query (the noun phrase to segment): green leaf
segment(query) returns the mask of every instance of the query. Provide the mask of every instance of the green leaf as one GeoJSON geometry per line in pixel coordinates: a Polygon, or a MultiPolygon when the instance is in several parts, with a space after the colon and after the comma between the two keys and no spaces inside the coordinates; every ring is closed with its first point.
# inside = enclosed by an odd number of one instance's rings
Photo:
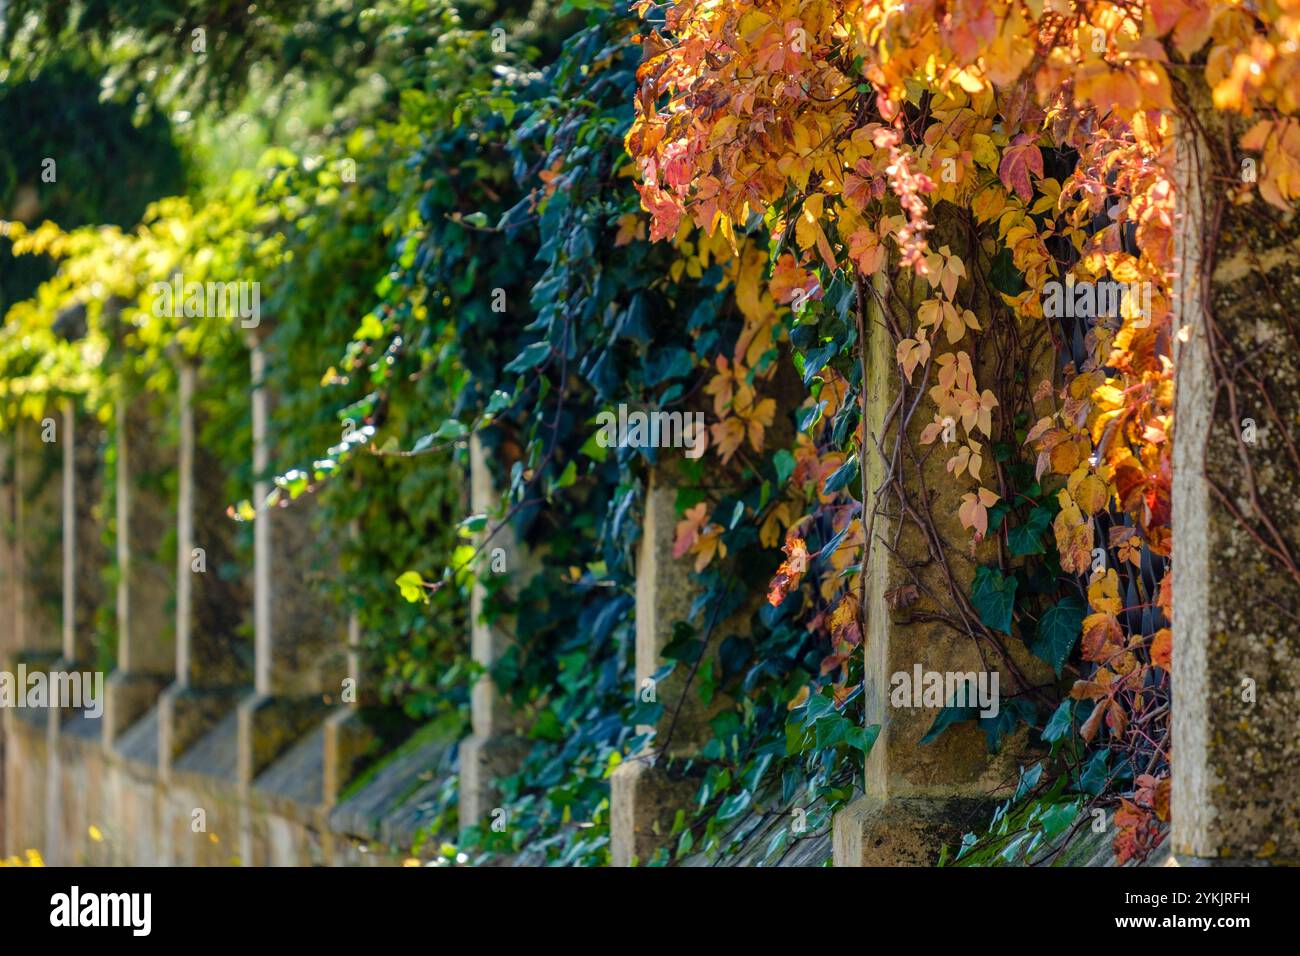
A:
{"type": "Polygon", "coordinates": [[[751,794],[749,790],[744,790],[725,799],[719,808],[716,817],[720,822],[739,816],[749,806],[751,799],[751,794]]]}
{"type": "Polygon", "coordinates": [[[553,486],[552,490],[559,490],[573,485],[576,480],[576,461],[570,460],[561,474],[553,486]]]}
{"type": "Polygon", "coordinates": [[[823,411],[827,406],[827,402],[823,400],[818,402],[815,406],[804,411],[800,420],[799,427],[799,431],[804,432],[810,431],[821,419],[823,411]]]}
{"type": "Polygon", "coordinates": [[[546,708],[536,714],[528,729],[528,735],[530,739],[557,742],[565,739],[564,729],[559,719],[552,709],[546,708]]]}
{"type": "Polygon", "coordinates": [[[371,313],[364,317],[353,335],[355,341],[375,340],[384,336],[384,326],[378,317],[371,313]]]}
{"type": "Polygon", "coordinates": [[[852,733],[847,736],[846,740],[849,745],[865,754],[869,753],[880,733],[881,725],[873,724],[866,727],[855,727],[852,733]]]}
{"type": "Polygon", "coordinates": [[[982,621],[986,626],[1010,635],[1010,629],[1018,581],[1013,577],[1004,576],[995,566],[980,566],[976,571],[972,589],[972,602],[982,621]]]}
{"type": "Polygon", "coordinates": [[[1035,706],[1024,697],[1000,700],[997,714],[989,717],[980,716],[979,724],[985,733],[988,753],[997,753],[1000,747],[1002,737],[1013,732],[1020,723],[1032,723],[1036,716],[1035,706]]]}
{"type": "Polygon", "coordinates": [[[399,576],[395,582],[399,588],[402,596],[407,602],[414,603],[424,601],[426,597],[423,579],[418,572],[408,570],[399,576]]]}
{"type": "Polygon", "coordinates": [[[548,342],[543,341],[530,344],[512,361],[505,368],[506,372],[523,372],[538,365],[548,357],[552,349],[548,342]]]}
{"type": "Polygon", "coordinates": [[[1063,700],[1049,720],[1042,733],[1042,739],[1049,744],[1066,737],[1071,731],[1073,712],[1073,701],[1067,698],[1063,700]]]}
{"type": "Polygon", "coordinates": [[[824,494],[829,495],[847,486],[857,475],[858,467],[856,454],[849,457],[826,481],[823,490],[824,494]]]}
{"type": "Polygon", "coordinates": [[[841,744],[849,740],[854,731],[860,729],[839,713],[835,713],[826,716],[816,722],[815,728],[817,748],[823,749],[841,744]]]}
{"type": "Polygon", "coordinates": [[[1045,837],[1050,840],[1062,833],[1073,823],[1078,814],[1080,807],[1080,802],[1055,803],[1041,814],[1040,821],[1045,837]]]}
{"type": "Polygon", "coordinates": [[[480,532],[485,529],[488,523],[487,515],[483,513],[479,513],[468,516],[459,523],[458,527],[462,533],[462,536],[468,536],[480,532]]]}
{"type": "Polygon", "coordinates": [[[443,439],[459,439],[464,437],[469,434],[469,430],[467,426],[456,418],[444,420],[433,434],[432,438],[436,440],[443,439]]]}
{"type": "Polygon", "coordinates": [[[782,448],[775,453],[773,460],[777,478],[777,486],[783,488],[788,481],[796,466],[796,462],[793,455],[789,450],[782,448]]]}
{"type": "Polygon", "coordinates": [[[1024,523],[1008,531],[1008,548],[1014,556],[1026,556],[1046,553],[1042,541],[1042,534],[1051,525],[1052,515],[1050,509],[1035,506],[1024,523]]]}
{"type": "Polygon", "coordinates": [[[1110,774],[1107,766],[1111,751],[1104,749],[1095,752],[1083,770],[1079,780],[1079,789],[1083,792],[1095,795],[1100,794],[1110,774]]]}
{"type": "Polygon", "coordinates": [[[1082,624],[1086,611],[1084,604],[1077,596],[1069,595],[1047,610],[1039,621],[1037,630],[1038,638],[1031,648],[1033,654],[1052,666],[1057,677],[1061,676],[1062,670],[1080,636],[1082,624]]]}
{"type": "Polygon", "coordinates": [[[497,389],[493,393],[485,409],[484,414],[490,416],[494,415],[509,406],[513,400],[511,395],[503,390],[497,389]]]}
{"type": "Polygon", "coordinates": [[[583,454],[596,461],[603,464],[607,458],[609,453],[609,447],[601,442],[601,432],[595,432],[589,436],[579,450],[581,454],[583,454]]]}

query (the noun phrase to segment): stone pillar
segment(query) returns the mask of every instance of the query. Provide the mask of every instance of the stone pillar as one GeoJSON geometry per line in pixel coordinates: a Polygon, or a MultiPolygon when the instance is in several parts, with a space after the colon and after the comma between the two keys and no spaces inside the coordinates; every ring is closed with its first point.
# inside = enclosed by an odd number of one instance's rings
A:
{"type": "MultiPolygon", "coordinates": [[[[51,665],[50,672],[72,671],[77,662],[76,635],[76,437],[74,404],[70,398],[64,398],[60,403],[58,444],[61,452],[62,597],[60,658],[51,665]]],[[[46,862],[56,865],[65,865],[65,835],[62,823],[62,748],[58,745],[63,712],[51,698],[46,726],[45,851],[46,862]]]]}
{"type": "MultiPolygon", "coordinates": [[[[973,720],[952,725],[931,743],[920,743],[941,711],[935,708],[890,706],[891,676],[900,672],[912,677],[918,664],[922,672],[959,673],[998,671],[1000,696],[1004,699],[1021,689],[1021,679],[1037,685],[1052,682],[1052,671],[1014,640],[1004,641],[1016,667],[1010,668],[990,649],[940,622],[923,620],[926,611],[938,611],[926,593],[946,595],[950,588],[937,560],[947,561],[956,586],[968,595],[977,565],[996,561],[994,542],[988,539],[971,554],[969,533],[958,520],[961,495],[969,489],[947,475],[943,450],[929,455],[918,468],[904,460],[900,478],[914,500],[929,500],[940,556],[914,522],[898,517],[897,501],[888,489],[876,495],[885,477],[885,465],[873,444],[883,434],[882,447],[892,448],[897,431],[896,419],[885,422],[901,386],[894,346],[874,296],[866,295],[866,412],[865,513],[873,534],[866,561],[863,632],[865,724],[881,728],[866,760],[862,795],[838,813],[832,823],[835,866],[933,865],[944,845],[955,843],[966,832],[986,823],[1000,792],[1016,778],[1015,739],[1004,741],[999,755],[989,755],[984,735],[973,720]],[[922,581],[921,596],[910,607],[892,611],[885,595],[913,581],[913,573],[922,581]]],[[[893,287],[914,309],[929,294],[925,284],[902,269],[893,287]]],[[[909,438],[917,449],[925,415],[913,416],[909,438]]]]}
{"type": "MultiPolygon", "coordinates": [[[[14,595],[15,589],[13,524],[14,506],[12,467],[12,444],[9,435],[0,435],[0,669],[9,669],[14,647],[14,595]]],[[[6,722],[4,716],[0,714],[0,859],[7,858],[6,837],[6,722]]]]}
{"type": "Polygon", "coordinates": [[[250,340],[255,518],[254,533],[254,693],[240,702],[238,780],[245,791],[264,768],[325,717],[331,702],[338,700],[343,678],[343,622],[321,588],[322,578],[335,572],[330,551],[323,548],[312,523],[312,497],[307,495],[283,509],[266,503],[270,492],[272,396],[266,382],[266,343],[255,337],[250,340]]]}
{"type": "Polygon", "coordinates": [[[162,454],[161,426],[147,393],[135,396],[119,395],[115,408],[116,448],[116,549],[118,580],[116,597],[117,639],[117,668],[107,681],[102,740],[105,749],[112,750],[119,735],[152,707],[170,678],[174,659],[173,633],[166,609],[172,598],[172,582],[162,549],[172,505],[158,488],[161,477],[171,466],[162,454]]]}
{"type": "Polygon", "coordinates": [[[65,662],[72,663],[78,659],[75,639],[76,631],[76,503],[75,491],[76,459],[76,438],[74,406],[71,400],[65,398],[62,403],[63,440],[62,491],[63,529],[62,575],[62,657],[65,662]]]}
{"type": "MultiPolygon", "coordinates": [[[[691,577],[691,561],[672,556],[677,515],[675,505],[680,483],[674,462],[653,467],[647,479],[641,536],[636,559],[635,624],[636,692],[643,701],[651,689],[662,715],[655,726],[638,726],[638,733],[656,732],[651,751],[629,757],[611,776],[611,861],[616,867],[647,863],[658,849],[667,845],[675,813],[689,805],[698,787],[698,780],[686,778],[665,766],[664,758],[691,757],[710,736],[708,721],[731,704],[720,694],[706,708],[698,694],[699,683],[690,680],[690,667],[680,662],[666,679],[654,684],[653,676],[665,663],[663,651],[673,639],[675,623],[690,620],[692,606],[699,592],[691,577]]],[[[745,615],[737,614],[726,620],[694,620],[699,638],[709,640],[703,659],[706,665],[723,639],[745,621],[745,615]]]]}
{"type": "Polygon", "coordinates": [[[1189,96],[1210,139],[1204,140],[1186,123],[1178,143],[1176,169],[1179,216],[1175,238],[1179,272],[1175,285],[1175,420],[1173,452],[1172,852],[1184,864],[1300,863],[1300,735],[1296,734],[1300,700],[1300,472],[1300,343],[1292,313],[1300,295],[1300,222],[1263,202],[1237,158],[1224,151],[1240,132],[1210,110],[1208,92],[1194,89],[1189,96]]]}
{"type": "MultiPolygon", "coordinates": [[[[17,636],[17,614],[19,583],[17,568],[16,511],[14,438],[8,434],[0,436],[0,668],[7,668],[18,646],[17,636]]],[[[0,771],[0,786],[3,786],[3,775],[0,771]]],[[[0,721],[0,735],[4,732],[0,721]]],[[[4,847],[0,841],[0,851],[4,847]]]]}
{"type": "Polygon", "coordinates": [[[176,607],[175,639],[176,643],[176,684],[183,689],[190,686],[191,633],[194,553],[194,420],[193,399],[197,370],[191,362],[183,359],[178,364],[178,389],[179,395],[178,424],[177,534],[176,607]]]}
{"type": "MultiPolygon", "coordinates": [[[[497,805],[498,796],[493,779],[515,772],[527,751],[527,742],[518,735],[509,703],[501,696],[489,673],[484,673],[473,687],[471,701],[472,735],[460,743],[459,819],[462,828],[483,824],[497,805]]],[[[471,593],[471,649],[474,660],[486,669],[493,666],[510,645],[510,622],[504,618],[489,623],[485,618],[489,591],[477,581],[471,593]]],[[[511,525],[500,528],[485,547],[479,575],[492,575],[504,563],[504,573],[510,576],[507,589],[516,594],[528,571],[524,564],[524,553],[514,535],[511,525]]],[[[479,434],[470,439],[471,486],[470,493],[472,513],[489,515],[489,527],[503,519],[488,460],[488,453],[479,434]]]]}
{"type": "Polygon", "coordinates": [[[62,426],[55,415],[47,414],[39,422],[19,421],[15,428],[15,524],[17,593],[15,627],[17,648],[25,659],[47,665],[58,657],[62,649],[62,481],[61,477],[63,456],[58,433],[62,426]]]}
{"type": "MultiPolygon", "coordinates": [[[[347,621],[346,670],[341,706],[325,721],[323,740],[323,802],[326,807],[333,806],[344,788],[352,777],[361,759],[376,737],[361,718],[360,709],[363,691],[361,668],[361,627],[359,614],[355,606],[349,610],[347,621]]],[[[361,538],[362,532],[359,522],[353,521],[349,527],[349,536],[354,543],[361,538]]],[[[323,834],[331,854],[334,848],[331,832],[323,834]]],[[[366,687],[363,692],[368,700],[376,696],[366,687]]]]}
{"type": "Polygon", "coordinates": [[[238,565],[232,523],[224,514],[228,497],[222,463],[197,445],[196,435],[200,422],[194,405],[201,373],[194,359],[179,353],[175,357],[178,385],[177,433],[178,437],[175,591],[175,679],[159,700],[159,774],[169,780],[173,761],[218,723],[234,706],[251,681],[251,672],[243,665],[236,630],[244,619],[247,597],[244,575],[230,575],[227,569],[238,565]]]}
{"type": "MultiPolygon", "coordinates": [[[[54,669],[62,652],[63,574],[63,496],[62,485],[64,426],[59,413],[47,412],[37,421],[17,419],[13,434],[13,548],[11,564],[13,575],[13,626],[10,635],[11,653],[4,666],[25,665],[29,671],[54,669]]],[[[21,735],[29,746],[44,735],[43,749],[47,755],[42,775],[24,764],[22,751],[5,754],[6,797],[4,804],[6,839],[25,846],[39,846],[47,858],[57,861],[60,857],[57,827],[50,826],[58,817],[57,758],[58,713],[54,708],[28,708],[5,708],[0,716],[6,727],[4,736],[16,739],[19,721],[31,728],[21,735]]]]}
{"type": "Polygon", "coordinates": [[[63,647],[63,658],[82,670],[103,667],[102,652],[97,642],[100,632],[98,615],[106,600],[104,580],[110,561],[110,553],[105,543],[106,524],[103,515],[104,429],[94,413],[73,404],[65,430],[71,446],[65,450],[65,511],[69,516],[64,543],[65,605],[63,647]]]}

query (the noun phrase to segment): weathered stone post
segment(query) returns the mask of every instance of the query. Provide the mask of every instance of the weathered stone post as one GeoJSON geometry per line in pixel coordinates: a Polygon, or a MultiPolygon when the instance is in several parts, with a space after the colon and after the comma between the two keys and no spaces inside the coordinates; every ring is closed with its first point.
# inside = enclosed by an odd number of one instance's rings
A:
{"type": "MultiPolygon", "coordinates": [[[[656,731],[652,752],[630,758],[616,768],[611,777],[611,861],[616,867],[647,863],[658,848],[666,846],[676,812],[688,806],[699,782],[672,774],[659,762],[662,757],[685,757],[696,753],[709,736],[708,721],[728,704],[721,694],[706,708],[689,678],[689,669],[680,663],[667,679],[656,683],[652,677],[665,663],[663,651],[673,639],[675,623],[690,620],[692,606],[699,592],[691,577],[691,562],[673,557],[677,493],[682,484],[675,463],[663,463],[650,470],[646,485],[642,531],[636,559],[635,630],[636,692],[641,700],[662,704],[662,716],[655,727],[639,727],[639,732],[656,731]]],[[[741,614],[729,620],[696,621],[700,638],[709,640],[703,656],[706,662],[725,636],[736,628],[741,614]]]]}
{"type": "Polygon", "coordinates": [[[1208,91],[1192,89],[1190,98],[1211,138],[1208,143],[1187,123],[1178,142],[1175,311],[1175,418],[1173,460],[1172,850],[1183,864],[1300,863],[1300,739],[1300,575],[1300,459],[1297,455],[1300,415],[1300,346],[1292,314],[1300,295],[1300,221],[1265,204],[1254,187],[1254,169],[1220,151],[1236,137],[1210,109],[1208,91]],[[1240,189],[1246,202],[1234,204],[1230,194],[1240,189]]]}
{"type": "Polygon", "coordinates": [[[117,636],[117,667],[106,683],[102,735],[103,747],[111,752],[119,735],[152,707],[171,676],[174,654],[173,635],[166,609],[171,600],[172,583],[159,549],[171,512],[171,504],[157,488],[156,477],[169,469],[169,464],[160,453],[159,419],[150,406],[150,396],[120,394],[115,409],[116,446],[115,481],[117,584],[116,602],[117,636]]]}
{"type": "Polygon", "coordinates": [[[177,374],[176,463],[175,649],[172,681],[159,699],[157,717],[158,778],[164,786],[159,812],[159,856],[163,861],[186,864],[228,863],[233,852],[210,840],[209,834],[237,829],[235,815],[223,793],[236,776],[238,760],[238,719],[234,709],[252,685],[251,655],[242,632],[249,618],[251,564],[237,543],[237,524],[227,516],[227,504],[240,493],[229,481],[230,463],[202,443],[204,378],[199,362],[176,345],[171,356],[177,374]],[[193,819],[202,810],[202,827],[193,819]]]}
{"type": "MultiPolygon", "coordinates": [[[[15,471],[14,439],[8,434],[0,437],[0,668],[7,667],[17,649],[16,614],[19,584],[17,566],[15,471]]],[[[4,731],[0,721],[0,735],[4,731]]]]}
{"type": "MultiPolygon", "coordinates": [[[[377,696],[368,687],[363,689],[361,667],[361,626],[359,612],[353,606],[348,613],[346,639],[346,668],[340,704],[323,724],[323,806],[333,807],[374,736],[360,716],[360,707],[363,697],[371,701],[377,696]]],[[[361,525],[354,520],[349,527],[349,537],[355,542],[361,538],[361,525]]],[[[334,852],[332,834],[327,831],[324,836],[328,852],[334,852]]]]}
{"type": "Polygon", "coordinates": [[[65,449],[64,480],[65,511],[69,516],[64,544],[65,602],[63,648],[64,659],[84,670],[97,665],[100,650],[96,644],[96,616],[105,601],[104,573],[109,563],[109,551],[104,542],[104,521],[101,510],[104,470],[104,431],[94,412],[70,401],[65,431],[71,445],[65,449]]]}
{"type": "MultiPolygon", "coordinates": [[[[13,572],[11,650],[6,666],[22,665],[30,671],[49,671],[61,656],[63,639],[62,616],[63,459],[61,418],[47,413],[39,421],[16,420],[13,435],[13,548],[10,566],[13,572]]],[[[58,830],[51,827],[58,815],[56,751],[58,720],[55,708],[5,708],[0,715],[5,724],[5,777],[12,790],[4,795],[5,834],[16,852],[31,847],[42,847],[50,859],[59,859],[58,830]],[[33,773],[31,767],[43,763],[46,773],[33,773]]]]}
{"type": "Polygon", "coordinates": [[[47,664],[56,658],[62,650],[62,631],[60,617],[62,606],[61,573],[62,509],[61,485],[62,451],[57,441],[59,425],[55,416],[47,415],[38,422],[20,421],[15,426],[15,466],[16,616],[15,621],[16,647],[25,657],[47,664]]]}
{"type": "MultiPolygon", "coordinates": [[[[872,535],[866,562],[863,630],[865,723],[881,729],[866,759],[863,795],[839,812],[832,823],[835,866],[929,865],[937,861],[941,848],[988,819],[997,793],[1016,777],[1012,742],[1005,742],[999,755],[989,756],[984,737],[974,722],[956,723],[931,743],[921,743],[940,711],[932,707],[891,706],[891,678],[900,673],[912,679],[915,672],[963,675],[997,671],[1000,696],[1005,698],[1020,688],[1009,668],[993,654],[983,655],[973,639],[940,622],[924,620],[924,611],[936,611],[926,593],[949,594],[949,582],[931,551],[937,545],[957,587],[968,593],[978,564],[995,560],[992,542],[984,542],[972,557],[968,547],[970,534],[958,521],[961,494],[967,489],[946,474],[944,454],[931,454],[917,467],[904,465],[899,477],[914,502],[927,502],[939,542],[931,543],[914,522],[902,517],[884,482],[885,463],[874,447],[878,437],[888,450],[897,434],[897,420],[886,421],[901,387],[895,350],[876,301],[867,296],[866,334],[865,513],[872,535]],[[886,595],[912,582],[914,574],[924,585],[915,604],[894,611],[886,595]]],[[[1051,670],[1024,652],[1017,641],[1005,642],[1019,673],[1035,684],[1050,682],[1051,670]]],[[[915,308],[927,294],[924,284],[905,273],[895,279],[895,288],[915,308]]],[[[919,414],[911,422],[909,437],[915,448],[925,423],[919,414]]]]}
{"type": "MultiPolygon", "coordinates": [[[[527,744],[517,733],[509,702],[503,699],[489,673],[484,673],[472,688],[471,705],[472,735],[460,743],[459,819],[462,828],[483,824],[499,800],[493,779],[515,772],[527,751],[527,744]]],[[[473,659],[485,668],[491,668],[510,645],[509,622],[503,618],[490,623],[484,618],[488,591],[477,581],[471,595],[471,648],[473,659]]],[[[506,573],[509,577],[508,590],[516,589],[527,571],[522,550],[509,523],[497,531],[483,557],[480,574],[506,573]]],[[[493,520],[500,506],[482,439],[476,434],[470,438],[471,489],[471,510],[493,520]]]]}
{"type": "Polygon", "coordinates": [[[78,659],[75,643],[76,625],[76,508],[75,485],[76,465],[75,446],[76,436],[74,407],[71,400],[65,398],[62,403],[63,440],[62,493],[63,517],[63,555],[62,654],[64,662],[73,663],[78,659]]]}
{"type": "MultiPolygon", "coordinates": [[[[12,470],[12,444],[8,436],[0,436],[0,669],[8,669],[14,650],[14,597],[15,583],[13,525],[14,505],[12,470]]],[[[6,840],[6,729],[4,717],[0,714],[0,858],[7,857],[6,840]]]]}
{"type": "Polygon", "coordinates": [[[311,498],[305,497],[284,510],[269,505],[272,399],[266,381],[266,343],[255,335],[250,338],[255,521],[254,528],[254,692],[238,704],[238,782],[245,794],[261,771],[325,717],[330,703],[338,699],[343,681],[343,622],[314,584],[324,572],[320,562],[329,559],[311,526],[311,498]]]}
{"type": "MultiPolygon", "coordinates": [[[[73,670],[77,656],[75,643],[76,625],[76,550],[75,413],[72,401],[65,397],[60,403],[61,489],[62,561],[62,618],[60,658],[50,668],[51,673],[73,670]]],[[[59,744],[61,709],[54,698],[56,685],[51,681],[46,737],[46,860],[57,865],[65,864],[64,832],[61,825],[62,807],[61,764],[62,753],[59,744]]]]}
{"type": "Polygon", "coordinates": [[[159,700],[159,777],[169,779],[173,761],[228,714],[252,679],[238,647],[237,630],[246,618],[247,592],[245,575],[222,575],[222,568],[237,565],[232,522],[225,515],[227,496],[222,463],[195,443],[199,420],[194,401],[200,385],[200,370],[195,360],[178,352],[175,356],[178,386],[177,432],[178,438],[175,591],[175,666],[173,682],[159,700]]]}

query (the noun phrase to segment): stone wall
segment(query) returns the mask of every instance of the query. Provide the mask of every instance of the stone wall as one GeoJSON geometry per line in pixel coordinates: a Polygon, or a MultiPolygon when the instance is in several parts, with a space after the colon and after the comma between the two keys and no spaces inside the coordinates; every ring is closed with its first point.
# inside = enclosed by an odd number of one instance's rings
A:
{"type": "MultiPolygon", "coordinates": [[[[338,566],[308,506],[263,511],[258,548],[241,545],[225,512],[230,478],[196,440],[195,391],[203,387],[196,365],[181,363],[175,403],[122,395],[107,427],[69,402],[0,440],[0,668],[88,673],[104,680],[101,714],[88,707],[7,707],[0,711],[0,859],[37,851],[49,865],[316,865],[401,863],[432,814],[432,792],[454,771],[455,735],[432,726],[385,754],[352,706],[339,706],[356,627],[327,600],[338,566]],[[105,575],[110,554],[116,557],[115,587],[105,575]]],[[[250,450],[263,496],[270,457],[264,418],[268,396],[254,391],[255,447],[250,450]]],[[[255,347],[252,380],[261,385],[255,347]]]]}

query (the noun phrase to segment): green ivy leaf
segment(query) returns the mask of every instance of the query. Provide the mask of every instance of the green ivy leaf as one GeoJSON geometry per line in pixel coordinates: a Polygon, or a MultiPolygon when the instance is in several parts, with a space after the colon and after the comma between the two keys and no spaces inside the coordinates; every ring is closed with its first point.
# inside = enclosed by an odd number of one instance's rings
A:
{"type": "Polygon", "coordinates": [[[1046,553],[1042,541],[1042,534],[1051,525],[1052,517],[1051,509],[1035,506],[1024,523],[1008,531],[1008,548],[1013,555],[1021,557],[1046,553]]]}
{"type": "Polygon", "coordinates": [[[495,389],[484,411],[485,415],[492,416],[509,406],[513,400],[510,394],[500,389],[495,389]]]}
{"type": "Polygon", "coordinates": [[[1037,630],[1038,638],[1031,648],[1033,654],[1052,666],[1057,678],[1061,676],[1063,665],[1069,657],[1080,636],[1082,624],[1086,611],[1084,604],[1076,595],[1070,595],[1048,609],[1039,621],[1037,630]]]}
{"type": "Polygon", "coordinates": [[[1055,803],[1041,814],[1040,819],[1044,835],[1049,841],[1064,832],[1073,822],[1077,816],[1080,808],[1080,802],[1055,803]]]}
{"type": "Polygon", "coordinates": [[[1073,701],[1067,698],[1063,700],[1049,720],[1042,733],[1042,739],[1049,744],[1066,737],[1071,731],[1073,712],[1073,701]]]}
{"type": "Polygon", "coordinates": [[[797,465],[793,455],[789,450],[782,448],[773,455],[773,463],[775,467],[778,487],[783,489],[797,465]]]}
{"type": "Polygon", "coordinates": [[[602,464],[606,461],[609,453],[609,447],[601,442],[601,432],[595,432],[589,436],[579,450],[580,453],[602,464]]]}
{"type": "Polygon", "coordinates": [[[1108,763],[1111,751],[1103,749],[1095,752],[1082,771],[1079,781],[1079,789],[1083,792],[1095,795],[1100,794],[1109,776],[1108,763]]]}
{"type": "Polygon", "coordinates": [[[878,724],[873,724],[866,727],[856,727],[846,738],[847,743],[864,754],[868,754],[878,737],[882,726],[878,724]]]}
{"type": "Polygon", "coordinates": [[[980,716],[979,724],[985,733],[988,753],[998,753],[1003,736],[1014,732],[1020,723],[1031,723],[1036,716],[1034,705],[1024,698],[1001,699],[997,715],[988,717],[980,716]]]}
{"type": "Polygon", "coordinates": [[[505,368],[505,372],[523,372],[540,364],[549,356],[551,349],[549,342],[543,341],[530,344],[512,361],[505,368]]]}
{"type": "Polygon", "coordinates": [[[737,817],[749,807],[751,800],[751,791],[743,790],[726,798],[722,803],[716,815],[716,819],[723,821],[737,817]]]}
{"type": "Polygon", "coordinates": [[[566,488],[574,484],[577,474],[575,461],[570,460],[561,474],[552,487],[552,491],[566,488]]]}
{"type": "Polygon", "coordinates": [[[1010,635],[1010,629],[1018,581],[1013,577],[1005,576],[994,566],[980,566],[976,571],[972,589],[972,602],[982,621],[986,626],[1010,635]]]}
{"type": "Polygon", "coordinates": [[[830,495],[846,486],[857,476],[858,466],[856,453],[848,458],[826,481],[823,490],[823,494],[830,495]]]}

